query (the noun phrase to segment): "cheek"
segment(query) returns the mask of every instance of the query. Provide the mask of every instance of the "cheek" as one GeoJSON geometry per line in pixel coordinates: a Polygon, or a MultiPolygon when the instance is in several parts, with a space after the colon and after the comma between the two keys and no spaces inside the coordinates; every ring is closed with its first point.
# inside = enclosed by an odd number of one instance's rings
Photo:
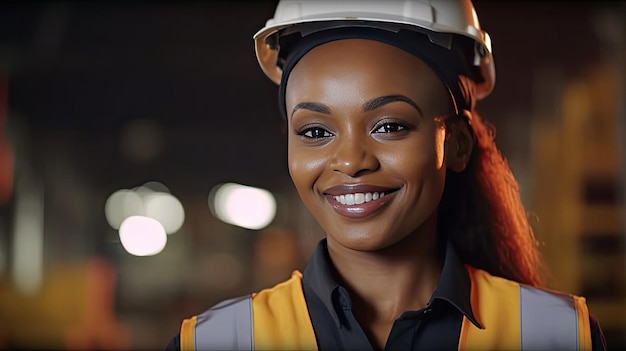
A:
{"type": "Polygon", "coordinates": [[[295,146],[290,142],[288,146],[288,167],[293,183],[301,194],[304,190],[311,189],[321,173],[322,173],[326,163],[326,160],[322,152],[296,146],[295,146]]]}
{"type": "Polygon", "coordinates": [[[445,131],[437,130],[433,129],[423,133],[400,144],[394,144],[393,147],[388,148],[381,157],[382,163],[387,165],[387,169],[392,169],[401,174],[404,179],[409,182],[424,178],[443,169],[443,151],[445,131]]]}
{"type": "MultiPolygon", "coordinates": [[[[428,214],[438,205],[445,183],[445,167],[442,167],[443,161],[443,139],[446,134],[434,128],[420,138],[415,138],[409,143],[398,145],[386,153],[385,160],[388,169],[393,170],[393,176],[402,180],[407,188],[407,200],[413,205],[407,206],[406,211],[428,214]]],[[[421,215],[416,215],[416,219],[425,218],[421,215]]]]}

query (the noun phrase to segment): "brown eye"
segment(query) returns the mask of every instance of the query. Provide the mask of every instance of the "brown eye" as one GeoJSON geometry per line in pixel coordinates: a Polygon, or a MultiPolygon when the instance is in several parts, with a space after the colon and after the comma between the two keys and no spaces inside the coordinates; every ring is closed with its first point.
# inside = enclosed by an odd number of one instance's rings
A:
{"type": "Polygon", "coordinates": [[[334,135],[325,129],[318,127],[311,127],[302,130],[297,133],[297,134],[306,138],[315,139],[319,139],[332,137],[334,135]]]}
{"type": "Polygon", "coordinates": [[[373,133],[392,133],[402,131],[406,129],[403,125],[396,123],[385,123],[380,125],[379,125],[374,129],[373,133]]]}

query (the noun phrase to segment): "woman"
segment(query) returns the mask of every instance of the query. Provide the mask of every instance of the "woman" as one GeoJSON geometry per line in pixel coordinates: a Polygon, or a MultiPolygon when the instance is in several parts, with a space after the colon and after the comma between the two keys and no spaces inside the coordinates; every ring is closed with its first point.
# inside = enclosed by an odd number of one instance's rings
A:
{"type": "Polygon", "coordinates": [[[516,181],[493,141],[492,132],[474,110],[475,101],[489,95],[496,80],[488,35],[481,30],[470,1],[406,1],[364,2],[352,1],[281,1],[272,20],[255,36],[258,59],[265,73],[279,85],[279,102],[288,126],[288,160],[291,177],[302,200],[326,233],[303,273],[295,272],[290,280],[254,295],[227,301],[183,322],[180,335],[170,342],[170,349],[319,349],[323,350],[412,349],[605,349],[599,324],[589,316],[584,298],[542,290],[540,262],[534,237],[519,198],[516,181]]]}

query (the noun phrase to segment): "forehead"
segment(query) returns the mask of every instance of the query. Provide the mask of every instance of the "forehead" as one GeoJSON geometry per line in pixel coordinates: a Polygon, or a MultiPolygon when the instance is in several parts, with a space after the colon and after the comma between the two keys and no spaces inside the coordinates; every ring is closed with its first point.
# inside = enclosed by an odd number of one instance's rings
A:
{"type": "Polygon", "coordinates": [[[287,81],[286,91],[287,105],[296,104],[295,100],[321,100],[341,97],[344,101],[351,96],[360,100],[390,94],[400,94],[409,95],[420,100],[438,100],[447,96],[444,85],[430,67],[417,57],[389,44],[367,39],[344,39],[323,44],[312,49],[296,64],[287,81]]]}

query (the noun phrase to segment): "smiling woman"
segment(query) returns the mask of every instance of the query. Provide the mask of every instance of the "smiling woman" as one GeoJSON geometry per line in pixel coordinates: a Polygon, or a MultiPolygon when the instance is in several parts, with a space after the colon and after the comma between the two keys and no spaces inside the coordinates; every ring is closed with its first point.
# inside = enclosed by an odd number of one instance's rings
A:
{"type": "Polygon", "coordinates": [[[393,46],[375,41],[362,39],[346,39],[317,46],[301,59],[291,72],[286,89],[286,111],[294,111],[288,121],[291,131],[288,141],[288,158],[290,174],[303,202],[327,233],[329,250],[344,248],[368,252],[382,250],[406,240],[435,243],[436,210],[445,182],[444,149],[445,127],[441,119],[426,118],[450,115],[451,108],[447,92],[435,74],[419,59],[393,46]],[[293,108],[302,102],[317,105],[323,102],[325,113],[319,109],[293,108]],[[364,197],[366,193],[372,193],[372,202],[355,203],[357,198],[364,197]],[[335,200],[334,196],[345,196],[345,204],[335,200]],[[384,195],[373,201],[374,193],[384,195]]]}
{"type": "Polygon", "coordinates": [[[501,349],[600,350],[605,348],[601,329],[588,312],[584,298],[543,289],[536,243],[520,200],[515,178],[494,143],[493,134],[474,109],[476,100],[489,96],[496,79],[488,34],[481,30],[470,1],[423,2],[414,1],[318,1],[285,1],[280,1],[274,18],[256,36],[257,54],[263,71],[279,85],[279,106],[288,123],[288,166],[292,180],[304,204],[326,233],[303,273],[295,272],[290,280],[250,296],[229,300],[183,322],[180,333],[167,347],[171,349],[312,349],[333,350],[501,349]]]}

